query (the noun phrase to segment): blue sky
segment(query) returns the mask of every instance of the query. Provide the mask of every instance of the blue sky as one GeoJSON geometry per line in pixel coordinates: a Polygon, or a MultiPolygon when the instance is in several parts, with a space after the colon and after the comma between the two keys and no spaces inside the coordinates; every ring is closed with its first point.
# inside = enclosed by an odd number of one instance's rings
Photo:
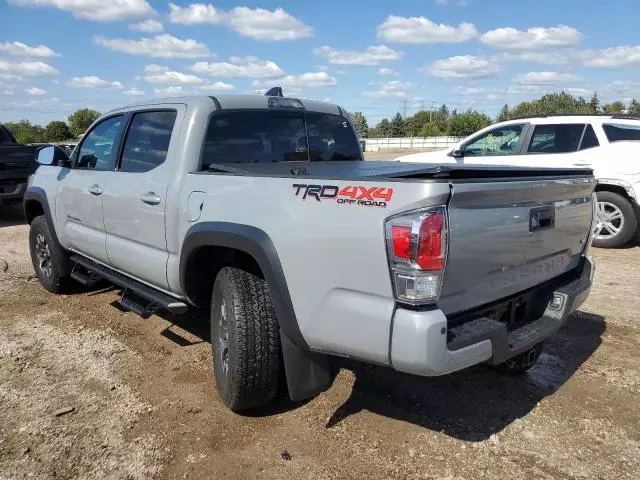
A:
{"type": "Polygon", "coordinates": [[[0,0],[0,122],[27,118],[38,124],[64,118],[75,109],[86,106],[103,111],[140,100],[183,94],[214,94],[253,93],[281,84],[289,95],[334,101],[352,111],[363,111],[371,124],[406,108],[408,114],[437,103],[460,109],[475,108],[493,116],[505,102],[511,104],[549,92],[564,90],[588,97],[596,90],[603,101],[640,99],[640,38],[636,19],[640,17],[640,3],[636,0],[538,0],[532,3],[509,0],[398,0],[394,2],[350,0],[229,2],[197,3],[184,1],[128,0],[0,0]]]}

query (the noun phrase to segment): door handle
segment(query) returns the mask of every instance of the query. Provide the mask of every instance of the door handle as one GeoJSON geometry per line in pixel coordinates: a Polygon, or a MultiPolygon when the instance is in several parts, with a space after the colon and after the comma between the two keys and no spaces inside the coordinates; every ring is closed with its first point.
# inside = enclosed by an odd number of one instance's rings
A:
{"type": "Polygon", "coordinates": [[[141,199],[143,202],[149,205],[157,205],[161,202],[161,198],[154,192],[148,192],[142,196],[141,199]]]}
{"type": "Polygon", "coordinates": [[[89,193],[90,193],[95,196],[99,196],[103,193],[102,189],[99,185],[95,184],[88,188],[89,193]]]}

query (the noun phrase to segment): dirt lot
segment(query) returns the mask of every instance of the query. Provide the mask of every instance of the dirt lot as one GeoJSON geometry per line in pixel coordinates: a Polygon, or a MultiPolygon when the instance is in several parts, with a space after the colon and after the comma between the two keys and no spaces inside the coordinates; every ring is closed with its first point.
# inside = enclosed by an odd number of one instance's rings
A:
{"type": "Polygon", "coordinates": [[[330,390],[306,404],[278,403],[273,409],[242,417],[225,410],[212,386],[206,321],[195,317],[177,318],[154,316],[146,320],[113,307],[118,291],[108,288],[62,296],[49,295],[32,277],[27,245],[27,231],[18,209],[0,209],[0,479],[52,478],[113,479],[217,478],[358,479],[599,478],[605,479],[640,478],[640,354],[639,285],[640,248],[594,252],[598,262],[597,282],[589,301],[548,345],[538,365],[524,378],[507,378],[482,366],[442,378],[425,379],[404,375],[379,367],[346,364],[330,390]],[[74,411],[55,417],[56,410],[73,407],[74,411]]]}

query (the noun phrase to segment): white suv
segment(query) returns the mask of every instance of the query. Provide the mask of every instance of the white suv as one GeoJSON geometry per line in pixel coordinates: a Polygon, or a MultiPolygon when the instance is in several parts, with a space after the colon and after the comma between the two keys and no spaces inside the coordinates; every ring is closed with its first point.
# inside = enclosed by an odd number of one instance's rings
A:
{"type": "Polygon", "coordinates": [[[597,179],[598,211],[597,231],[594,240],[594,246],[613,248],[622,246],[630,241],[638,229],[640,189],[640,119],[621,115],[566,116],[538,116],[507,121],[490,126],[463,140],[452,149],[408,155],[396,159],[405,162],[476,164],[553,167],[582,166],[592,168],[597,179]]]}

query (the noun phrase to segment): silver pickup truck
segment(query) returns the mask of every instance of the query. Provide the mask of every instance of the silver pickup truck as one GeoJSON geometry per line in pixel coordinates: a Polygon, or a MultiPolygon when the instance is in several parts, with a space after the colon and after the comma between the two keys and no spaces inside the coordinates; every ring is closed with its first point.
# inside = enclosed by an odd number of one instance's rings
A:
{"type": "Polygon", "coordinates": [[[145,316],[162,309],[178,314],[199,306],[209,309],[215,381],[222,399],[233,411],[260,406],[272,401],[281,379],[285,379],[292,400],[308,399],[331,386],[334,357],[348,357],[424,376],[444,375],[482,362],[497,365],[510,372],[523,372],[537,360],[542,344],[588,296],[595,268],[588,254],[592,236],[594,178],[589,170],[568,170],[446,166],[385,162],[364,162],[349,114],[334,104],[274,96],[181,97],[144,103],[110,111],[94,123],[69,158],[53,146],[39,151],[40,167],[32,178],[24,199],[34,269],[45,289],[61,293],[73,281],[89,285],[101,277],[123,288],[121,306],[145,316]]]}

